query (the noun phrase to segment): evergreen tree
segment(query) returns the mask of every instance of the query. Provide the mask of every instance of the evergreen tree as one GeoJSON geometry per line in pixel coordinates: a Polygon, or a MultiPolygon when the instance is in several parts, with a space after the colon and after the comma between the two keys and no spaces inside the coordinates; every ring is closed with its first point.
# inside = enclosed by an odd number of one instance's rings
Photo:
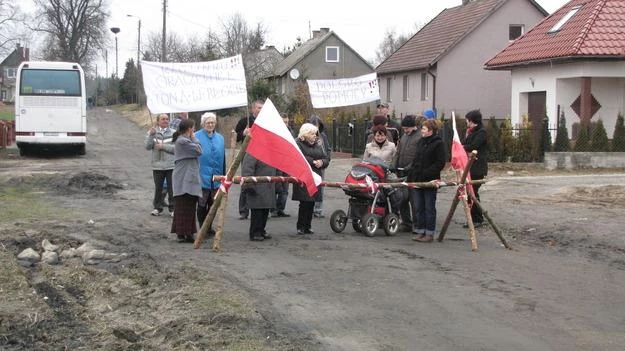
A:
{"type": "Polygon", "coordinates": [[[542,135],[540,139],[539,160],[543,161],[545,152],[551,151],[552,143],[551,134],[549,128],[549,119],[546,115],[542,122],[542,135]]]}
{"type": "Polygon", "coordinates": [[[553,148],[555,152],[566,152],[571,151],[570,141],[568,137],[568,130],[566,126],[566,121],[564,112],[562,112],[558,124],[557,133],[555,143],[553,148]]]}
{"type": "Polygon", "coordinates": [[[590,127],[588,123],[581,122],[579,126],[577,137],[573,151],[580,152],[585,152],[590,150],[589,130],[590,127]]]}
{"type": "Polygon", "coordinates": [[[611,150],[615,152],[625,152],[625,130],[624,119],[623,115],[619,113],[616,123],[613,136],[612,142],[612,146],[611,150]]]}
{"type": "Polygon", "coordinates": [[[594,128],[592,134],[590,145],[590,151],[599,152],[605,152],[609,151],[609,142],[605,128],[601,119],[599,119],[594,128]]]}
{"type": "Polygon", "coordinates": [[[500,162],[504,160],[502,149],[500,131],[494,116],[489,119],[487,127],[488,142],[489,148],[489,155],[488,162],[500,162]]]}
{"type": "Polygon", "coordinates": [[[522,116],[522,123],[520,127],[519,133],[514,143],[514,147],[512,157],[512,162],[532,162],[533,160],[534,147],[533,146],[531,134],[532,126],[527,115],[522,116]]]}
{"type": "Polygon", "coordinates": [[[500,133],[502,152],[502,160],[507,161],[509,157],[513,155],[515,140],[512,133],[512,126],[511,121],[508,117],[500,126],[500,133]]]}

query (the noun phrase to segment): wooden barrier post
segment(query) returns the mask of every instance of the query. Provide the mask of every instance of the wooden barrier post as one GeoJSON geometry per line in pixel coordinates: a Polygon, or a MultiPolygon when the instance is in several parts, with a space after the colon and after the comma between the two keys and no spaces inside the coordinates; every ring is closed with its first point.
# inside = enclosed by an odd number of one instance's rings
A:
{"type": "MultiPolygon", "coordinates": [[[[199,249],[209,227],[209,223],[211,223],[215,217],[217,210],[220,206],[224,197],[228,195],[223,189],[226,187],[221,186],[216,195],[213,203],[205,220],[197,234],[194,244],[195,249],[199,249]]],[[[226,181],[230,182],[239,166],[245,154],[248,145],[251,139],[250,133],[245,138],[241,146],[241,148],[236,155],[226,175],[226,181]]],[[[218,240],[216,235],[216,239],[213,246],[213,251],[219,251],[220,249],[221,235],[218,240]]]]}
{"type": "Polygon", "coordinates": [[[494,222],[486,210],[482,207],[480,203],[476,198],[474,194],[475,193],[470,193],[468,194],[472,201],[473,205],[478,207],[481,211],[483,215],[491,226],[498,237],[506,249],[512,250],[512,248],[508,243],[503,236],[502,232],[500,229],[494,222]]]}
{"type": "Polygon", "coordinates": [[[477,156],[477,151],[473,150],[470,155],[469,160],[460,178],[460,184],[457,189],[449,211],[437,240],[442,242],[458,204],[462,199],[464,209],[467,216],[467,221],[469,225],[469,235],[471,242],[473,251],[477,251],[477,241],[470,213],[470,208],[468,205],[467,200],[466,179],[469,173],[471,167],[477,156]]]}
{"type": "MultiPolygon", "coordinates": [[[[218,220],[217,227],[212,247],[212,251],[219,251],[221,247],[221,240],[223,233],[225,218],[225,209],[227,205],[228,197],[225,195],[217,211],[218,220]]],[[[229,164],[230,168],[233,165],[236,157],[236,132],[232,129],[231,136],[231,145],[232,155],[229,164]]]]}

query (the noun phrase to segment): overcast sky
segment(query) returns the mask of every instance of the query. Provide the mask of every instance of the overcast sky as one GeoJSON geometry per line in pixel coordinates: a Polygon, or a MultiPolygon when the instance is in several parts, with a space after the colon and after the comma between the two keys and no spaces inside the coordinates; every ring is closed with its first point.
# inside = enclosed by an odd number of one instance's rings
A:
{"type": "MultiPolygon", "coordinates": [[[[376,2],[376,6],[364,2],[319,0],[312,2],[301,2],[232,0],[218,3],[204,0],[168,0],[167,32],[172,31],[184,36],[195,35],[199,38],[204,38],[208,29],[219,30],[220,19],[227,18],[236,12],[240,12],[251,26],[261,21],[268,29],[266,45],[274,45],[280,52],[286,46],[291,46],[299,35],[304,40],[310,37],[309,29],[316,30],[322,27],[328,27],[333,31],[364,58],[371,61],[375,60],[375,51],[382,40],[387,29],[394,29],[398,35],[413,32],[416,24],[422,26],[443,10],[461,4],[461,0],[409,1],[388,0],[376,2]]],[[[109,27],[118,27],[122,30],[118,35],[120,77],[123,73],[124,63],[131,57],[136,59],[137,39],[137,18],[127,17],[127,13],[141,18],[142,24],[141,32],[142,42],[146,42],[149,32],[160,32],[162,27],[162,0],[110,0],[110,18],[109,27]]],[[[538,2],[550,14],[569,1],[563,0],[538,0],[538,2]]],[[[108,54],[109,60],[109,74],[114,68],[115,55],[114,40],[110,40],[112,44],[108,54]]]]}

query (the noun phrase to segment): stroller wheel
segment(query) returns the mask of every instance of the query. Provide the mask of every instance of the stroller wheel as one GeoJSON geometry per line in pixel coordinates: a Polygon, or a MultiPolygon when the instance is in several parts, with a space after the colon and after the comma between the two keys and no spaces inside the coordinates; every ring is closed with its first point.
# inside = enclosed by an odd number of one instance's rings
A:
{"type": "Polygon", "coordinates": [[[330,226],[332,230],[336,233],[340,233],[343,232],[347,224],[347,217],[346,213],[342,210],[335,210],[337,211],[333,212],[330,218],[330,226]]]}
{"type": "Polygon", "coordinates": [[[383,228],[387,236],[395,236],[398,231],[400,223],[400,218],[396,215],[391,213],[385,216],[383,222],[383,228]]]}
{"type": "Polygon", "coordinates": [[[362,230],[364,234],[372,238],[375,234],[375,232],[378,228],[379,220],[377,215],[370,213],[368,213],[363,216],[362,221],[362,230]]]}
{"type": "Polygon", "coordinates": [[[355,232],[362,233],[361,220],[359,219],[353,219],[352,222],[352,226],[355,232]]]}

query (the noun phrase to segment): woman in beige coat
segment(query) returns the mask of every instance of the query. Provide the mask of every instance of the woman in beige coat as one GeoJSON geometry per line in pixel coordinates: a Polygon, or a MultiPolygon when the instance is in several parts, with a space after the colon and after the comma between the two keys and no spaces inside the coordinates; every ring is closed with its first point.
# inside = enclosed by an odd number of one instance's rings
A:
{"type": "Polygon", "coordinates": [[[366,161],[373,157],[377,158],[383,161],[386,166],[390,167],[395,153],[396,147],[394,143],[387,140],[387,130],[385,126],[381,125],[375,125],[371,130],[373,136],[373,140],[366,144],[365,151],[363,155],[363,160],[366,161]]]}

